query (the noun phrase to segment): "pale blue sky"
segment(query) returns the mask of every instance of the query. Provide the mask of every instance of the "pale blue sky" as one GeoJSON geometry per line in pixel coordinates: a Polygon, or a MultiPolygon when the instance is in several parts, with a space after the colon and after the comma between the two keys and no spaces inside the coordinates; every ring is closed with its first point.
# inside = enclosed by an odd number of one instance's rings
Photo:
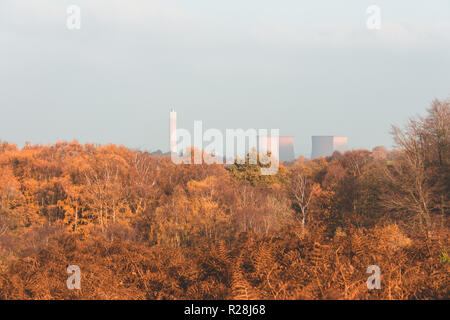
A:
{"type": "Polygon", "coordinates": [[[179,127],[192,128],[194,120],[203,120],[205,127],[224,128],[280,128],[281,134],[295,136],[295,153],[310,156],[311,135],[348,135],[350,148],[371,148],[377,145],[391,147],[390,124],[403,124],[410,116],[424,112],[434,98],[450,97],[450,0],[325,1],[273,0],[176,0],[38,0],[0,0],[0,139],[20,144],[25,142],[42,143],[76,139],[81,142],[114,143],[150,150],[161,149],[168,151],[168,131],[169,109],[173,106],[178,111],[179,127]],[[66,28],[66,7],[70,4],[80,5],[82,12],[82,30],[70,31],[66,28]],[[377,4],[381,9],[381,31],[371,31],[366,28],[366,7],[377,4]]]}

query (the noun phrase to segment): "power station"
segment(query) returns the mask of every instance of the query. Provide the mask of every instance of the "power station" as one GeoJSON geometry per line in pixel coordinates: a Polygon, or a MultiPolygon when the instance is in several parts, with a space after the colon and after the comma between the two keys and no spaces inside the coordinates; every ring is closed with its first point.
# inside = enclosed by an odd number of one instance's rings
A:
{"type": "Polygon", "coordinates": [[[176,135],[177,125],[177,115],[176,111],[172,108],[170,111],[170,152],[173,153],[177,154],[177,139],[176,135]]]}
{"type": "MultiPolygon", "coordinates": [[[[311,158],[314,159],[321,157],[331,156],[336,151],[343,153],[347,150],[347,146],[348,138],[345,136],[312,136],[312,149],[311,158]]],[[[296,159],[294,149],[294,136],[279,136],[279,141],[278,145],[279,149],[279,162],[289,161],[293,161],[296,159]]],[[[177,114],[173,107],[170,111],[170,153],[178,154],[177,145],[177,114]]],[[[257,148],[260,153],[263,150],[271,152],[270,140],[271,141],[270,136],[258,136],[257,141],[257,148]]]]}
{"type": "Polygon", "coordinates": [[[338,151],[344,153],[347,149],[347,144],[348,138],[344,136],[312,136],[312,151],[311,158],[314,159],[321,157],[332,156],[333,152],[338,151]]]}
{"type": "MultiPolygon", "coordinates": [[[[295,161],[294,144],[294,136],[279,136],[279,141],[278,145],[279,151],[279,162],[290,161],[295,161]]],[[[271,152],[271,146],[270,144],[271,140],[270,136],[265,137],[263,136],[258,136],[258,151],[261,152],[264,150],[271,152]],[[264,144],[268,145],[265,148],[264,144]]]]}

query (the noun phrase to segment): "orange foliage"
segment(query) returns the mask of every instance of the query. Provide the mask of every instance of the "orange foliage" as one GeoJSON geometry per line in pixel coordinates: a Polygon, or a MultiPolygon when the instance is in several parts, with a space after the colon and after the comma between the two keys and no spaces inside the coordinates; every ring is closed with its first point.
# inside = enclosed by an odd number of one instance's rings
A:
{"type": "Polygon", "coordinates": [[[281,168],[276,176],[260,177],[258,165],[236,164],[230,166],[173,164],[169,157],[157,156],[115,145],[102,146],[72,142],[61,142],[46,146],[28,144],[22,149],[4,142],[0,144],[0,299],[441,299],[448,298],[449,188],[449,153],[448,132],[436,129],[437,119],[448,111],[436,101],[430,115],[418,128],[403,133],[397,129],[397,139],[404,148],[392,153],[378,146],[374,151],[356,150],[312,161],[301,158],[295,163],[281,168]],[[66,265],[79,265],[82,273],[82,289],[70,291],[66,286],[66,265]],[[366,268],[377,264],[382,272],[382,290],[368,290],[366,268]],[[420,149],[415,141],[426,142],[420,149]]]}

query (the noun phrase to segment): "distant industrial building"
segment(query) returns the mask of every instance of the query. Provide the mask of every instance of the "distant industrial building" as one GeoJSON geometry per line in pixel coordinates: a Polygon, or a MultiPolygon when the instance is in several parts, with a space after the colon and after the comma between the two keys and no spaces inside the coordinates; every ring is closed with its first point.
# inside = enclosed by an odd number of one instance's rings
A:
{"type": "MultiPolygon", "coordinates": [[[[294,144],[294,136],[279,136],[279,162],[290,161],[295,161],[294,144]]],[[[270,137],[258,136],[258,151],[261,152],[264,150],[271,151],[271,141],[270,137]],[[263,145],[265,142],[267,146],[267,150],[263,145]]]]}
{"type": "Polygon", "coordinates": [[[176,135],[177,127],[177,115],[176,111],[172,108],[170,111],[170,134],[170,152],[176,154],[177,152],[177,139],[176,135]]]}
{"type": "Polygon", "coordinates": [[[311,158],[313,159],[326,156],[332,156],[333,152],[338,151],[342,153],[347,150],[347,144],[348,138],[344,136],[312,136],[312,151],[311,158]]]}
{"type": "MultiPolygon", "coordinates": [[[[295,161],[294,144],[294,136],[278,136],[278,159],[280,162],[289,161],[295,161]]],[[[170,149],[169,153],[163,153],[159,150],[153,153],[154,155],[179,154],[181,150],[177,150],[177,114],[173,107],[170,111],[170,121],[169,125],[170,129],[169,135],[170,133],[170,149]]],[[[250,152],[253,146],[257,148],[258,152],[263,153],[272,151],[272,148],[276,148],[276,146],[271,146],[271,136],[253,136],[253,140],[246,136],[246,139],[250,139],[246,144],[245,153],[250,152]],[[254,143],[258,144],[255,146],[254,143]]],[[[236,156],[242,157],[246,156],[245,154],[236,156]]],[[[217,150],[219,155],[221,150],[217,150]]]]}

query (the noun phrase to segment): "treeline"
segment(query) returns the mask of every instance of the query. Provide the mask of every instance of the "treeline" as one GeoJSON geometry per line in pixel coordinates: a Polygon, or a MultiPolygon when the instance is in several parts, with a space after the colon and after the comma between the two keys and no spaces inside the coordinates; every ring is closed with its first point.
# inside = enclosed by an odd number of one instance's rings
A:
{"type": "Polygon", "coordinates": [[[5,299],[366,299],[448,299],[449,267],[448,263],[450,188],[450,102],[435,100],[425,118],[417,117],[409,121],[404,129],[393,127],[392,133],[397,147],[394,152],[378,146],[371,151],[357,150],[311,161],[303,158],[281,167],[276,176],[260,176],[258,165],[236,164],[227,167],[219,165],[174,165],[170,159],[114,145],[103,146],[73,142],[60,142],[50,146],[26,145],[21,149],[6,142],[0,143],[0,298],[5,299]],[[66,265],[79,265],[82,273],[82,290],[68,290],[66,286],[66,265]],[[382,289],[368,291],[366,270],[369,265],[379,265],[382,276],[382,289]]]}

